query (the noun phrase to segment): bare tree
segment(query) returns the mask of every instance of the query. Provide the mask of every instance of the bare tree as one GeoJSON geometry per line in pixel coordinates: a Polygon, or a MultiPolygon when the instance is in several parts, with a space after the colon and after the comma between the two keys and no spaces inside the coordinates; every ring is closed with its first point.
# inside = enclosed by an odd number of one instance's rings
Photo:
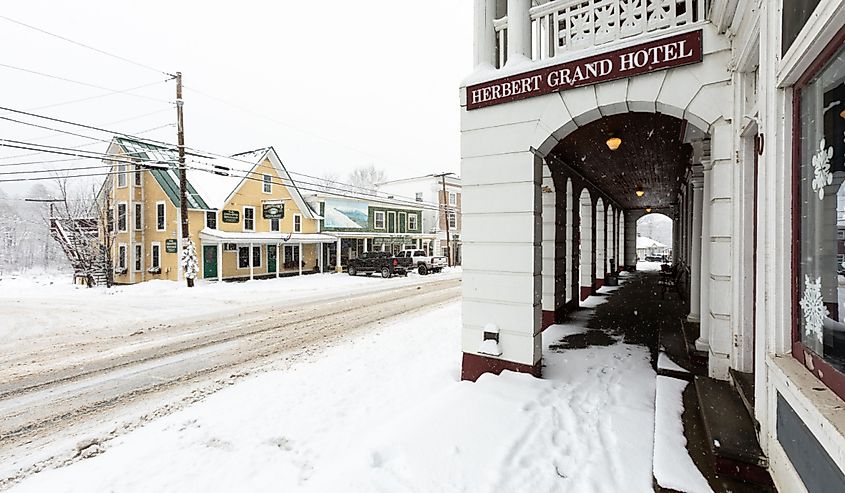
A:
{"type": "Polygon", "coordinates": [[[58,202],[49,220],[51,235],[58,241],[74,269],[74,276],[84,278],[89,287],[98,282],[105,282],[108,287],[113,284],[113,275],[111,254],[115,232],[110,204],[110,198],[105,185],[98,194],[96,188],[91,196],[79,190],[71,189],[67,178],[58,177],[56,181],[58,192],[58,202]]]}
{"type": "Polygon", "coordinates": [[[374,189],[376,184],[385,180],[385,170],[377,168],[372,164],[357,167],[350,173],[348,181],[351,186],[367,189],[374,189]]]}

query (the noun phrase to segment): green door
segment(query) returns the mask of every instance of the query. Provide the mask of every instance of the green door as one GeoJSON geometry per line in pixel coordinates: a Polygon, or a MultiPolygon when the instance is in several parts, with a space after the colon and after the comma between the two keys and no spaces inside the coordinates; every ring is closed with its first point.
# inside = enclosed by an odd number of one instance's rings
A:
{"type": "Polygon", "coordinates": [[[210,245],[203,245],[203,278],[217,278],[217,245],[208,246],[210,245]]]}
{"type": "Polygon", "coordinates": [[[277,249],[276,245],[267,245],[267,267],[269,273],[275,273],[277,268],[277,249]]]}

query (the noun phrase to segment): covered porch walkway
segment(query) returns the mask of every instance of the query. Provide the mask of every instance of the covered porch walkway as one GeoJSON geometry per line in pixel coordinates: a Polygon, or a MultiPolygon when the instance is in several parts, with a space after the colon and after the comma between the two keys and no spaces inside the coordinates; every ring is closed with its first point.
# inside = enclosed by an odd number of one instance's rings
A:
{"type": "MultiPolygon", "coordinates": [[[[714,435],[723,432],[704,418],[711,410],[701,406],[700,392],[713,392],[711,387],[715,381],[707,377],[707,367],[694,360],[694,342],[687,343],[687,338],[695,336],[683,334],[681,321],[686,320],[689,310],[686,296],[676,290],[663,291],[658,271],[638,271],[620,276],[620,287],[602,287],[586,299],[559,324],[550,327],[543,333],[546,352],[543,356],[544,361],[555,361],[554,355],[603,346],[622,344],[642,347],[647,349],[656,379],[669,379],[676,384],[685,385],[677,380],[688,382],[683,392],[682,403],[655,402],[655,409],[679,404],[683,406],[683,433],[687,451],[693,463],[714,492],[748,492],[771,491],[764,483],[770,481],[767,474],[763,477],[756,483],[741,480],[736,475],[730,476],[719,470],[725,466],[723,454],[753,456],[756,450],[744,450],[737,452],[737,447],[756,447],[756,438],[752,432],[742,440],[725,445],[733,450],[713,450],[714,435]]],[[[657,492],[670,492],[678,490],[661,486],[658,459],[653,462],[655,469],[654,487],[657,492]]],[[[655,435],[672,432],[655,417],[655,435]]],[[[742,434],[735,425],[731,432],[734,439],[742,434]]],[[[746,474],[743,479],[753,479],[746,474]]],[[[656,439],[655,449],[660,446],[656,439]]],[[[731,406],[720,406],[722,410],[731,406]]]]}

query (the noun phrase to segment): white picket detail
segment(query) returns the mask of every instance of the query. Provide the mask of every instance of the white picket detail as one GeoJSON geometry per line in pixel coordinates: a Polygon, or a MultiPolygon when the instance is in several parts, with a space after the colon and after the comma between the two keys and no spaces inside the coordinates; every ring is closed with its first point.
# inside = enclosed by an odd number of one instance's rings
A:
{"type": "MultiPolygon", "coordinates": [[[[532,26],[532,59],[537,60],[549,58],[571,51],[585,49],[656,31],[682,27],[705,19],[704,0],[553,0],[529,9],[532,26]]],[[[502,67],[506,62],[507,16],[494,20],[498,55],[497,66],[502,67]]]]}

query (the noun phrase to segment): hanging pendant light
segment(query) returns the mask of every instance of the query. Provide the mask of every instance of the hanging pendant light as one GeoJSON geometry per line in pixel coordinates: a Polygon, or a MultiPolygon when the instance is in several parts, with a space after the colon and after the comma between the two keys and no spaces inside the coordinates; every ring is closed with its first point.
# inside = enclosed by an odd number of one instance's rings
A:
{"type": "Polygon", "coordinates": [[[635,193],[637,197],[643,197],[645,194],[645,192],[642,186],[638,185],[636,189],[635,188],[635,193]]]}
{"type": "Polygon", "coordinates": [[[645,210],[646,213],[650,213],[652,212],[652,208],[650,207],[646,207],[645,210]]]}
{"type": "Polygon", "coordinates": [[[610,136],[607,140],[606,143],[607,147],[612,151],[613,151],[617,150],[620,146],[622,142],[622,139],[618,137],[614,136],[610,136]]]}

